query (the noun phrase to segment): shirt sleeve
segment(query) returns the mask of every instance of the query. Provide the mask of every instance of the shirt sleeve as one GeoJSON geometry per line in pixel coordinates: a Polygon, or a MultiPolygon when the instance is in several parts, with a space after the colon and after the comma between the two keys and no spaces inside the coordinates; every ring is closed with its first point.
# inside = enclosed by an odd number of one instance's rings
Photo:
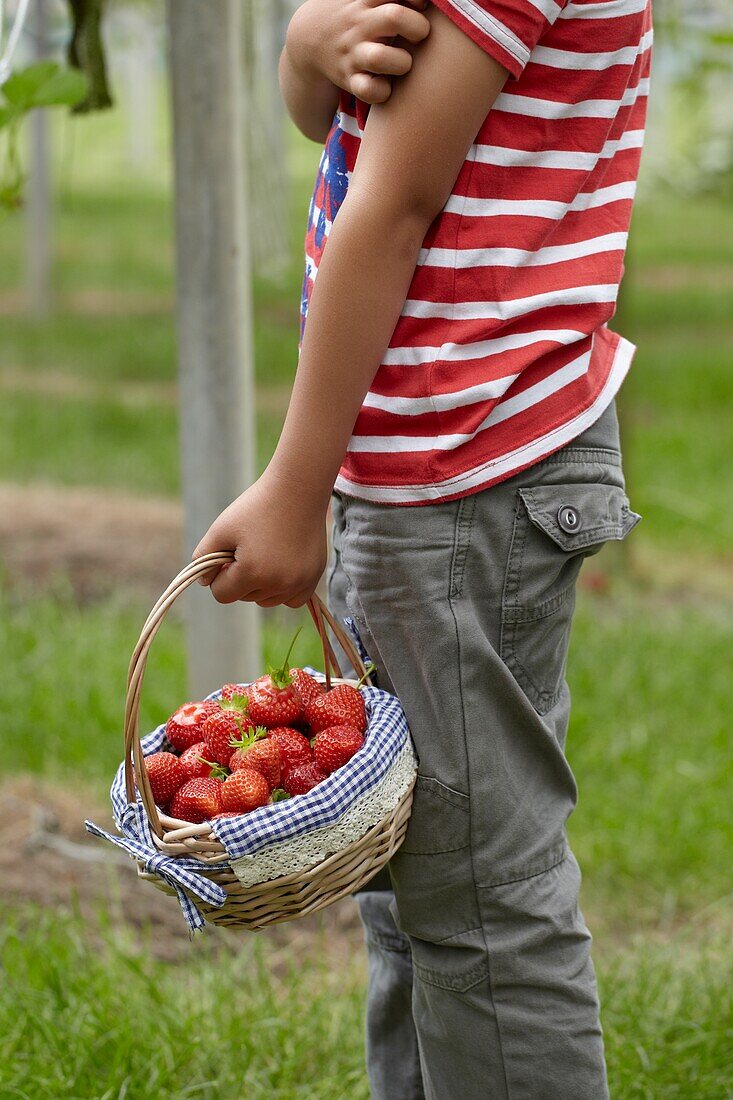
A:
{"type": "Polygon", "coordinates": [[[515,78],[520,76],[529,59],[531,52],[544,34],[559,15],[567,0],[468,0],[433,0],[434,4],[487,53],[502,65],[515,78]]]}

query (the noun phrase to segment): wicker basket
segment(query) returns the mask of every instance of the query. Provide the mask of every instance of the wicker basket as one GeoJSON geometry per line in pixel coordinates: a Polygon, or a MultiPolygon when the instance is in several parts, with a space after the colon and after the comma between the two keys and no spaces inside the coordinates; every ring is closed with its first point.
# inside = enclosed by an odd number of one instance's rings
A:
{"type": "MultiPolygon", "coordinates": [[[[139,735],[139,708],[142,683],[150,647],[164,617],[178,596],[213,567],[233,560],[232,553],[222,552],[199,557],[182,570],[159,598],[146,621],[129,666],[124,726],[125,762],[125,784],[128,803],[136,800],[135,777],[157,849],[168,857],[202,860],[201,873],[214,880],[228,895],[222,908],[196,902],[208,922],[254,930],[312,913],[359,889],[388,862],[403,840],[411,810],[412,785],[389,815],[368,831],[362,837],[309,868],[248,887],[242,885],[230,867],[225,848],[211,830],[210,822],[196,825],[161,814],[154,801],[139,735]]],[[[327,688],[334,682],[357,683],[344,679],[328,635],[329,626],[361,678],[369,680],[362,660],[352,640],[316,595],[307,604],[322,643],[327,688]]],[[[138,863],[139,874],[167,894],[176,893],[160,876],[146,873],[138,863]]]]}

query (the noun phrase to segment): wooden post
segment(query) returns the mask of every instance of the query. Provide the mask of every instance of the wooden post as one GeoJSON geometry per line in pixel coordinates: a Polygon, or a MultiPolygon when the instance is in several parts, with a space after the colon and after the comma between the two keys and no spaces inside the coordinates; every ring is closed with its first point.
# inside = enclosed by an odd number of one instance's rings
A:
{"type": "MultiPolygon", "coordinates": [[[[26,280],[28,309],[36,318],[45,316],[50,312],[52,296],[51,211],[50,162],[48,114],[44,108],[33,111],[29,123],[29,174],[26,201],[26,280]]],[[[49,54],[48,31],[48,0],[36,0],[31,13],[30,26],[33,38],[34,61],[46,60],[49,54]]]]}
{"type": "MultiPolygon", "coordinates": [[[[174,145],[181,442],[186,549],[189,554],[215,517],[255,479],[255,435],[252,318],[244,140],[244,89],[242,57],[241,0],[165,0],[169,32],[174,145]]],[[[253,678],[261,671],[258,608],[252,604],[219,607],[206,589],[196,586],[186,599],[190,691],[197,698],[226,681],[253,678]]]]}
{"type": "Polygon", "coordinates": [[[255,215],[253,229],[253,261],[257,273],[276,280],[283,277],[289,262],[288,182],[285,140],[285,113],[278,82],[278,65],[287,27],[288,18],[283,0],[248,0],[245,39],[247,56],[251,61],[247,72],[253,109],[247,121],[252,150],[250,181],[250,196],[255,215]]]}

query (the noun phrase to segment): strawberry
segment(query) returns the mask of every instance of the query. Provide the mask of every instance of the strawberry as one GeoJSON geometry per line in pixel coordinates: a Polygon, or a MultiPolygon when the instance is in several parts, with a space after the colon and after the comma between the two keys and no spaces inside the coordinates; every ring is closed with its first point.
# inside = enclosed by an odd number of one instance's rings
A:
{"type": "Polygon", "coordinates": [[[241,816],[238,812],[227,811],[226,812],[222,812],[215,815],[211,820],[218,820],[228,818],[232,818],[241,816]]]}
{"type": "Polygon", "coordinates": [[[348,684],[337,684],[328,691],[310,700],[305,709],[305,716],[313,733],[317,733],[331,726],[350,725],[362,733],[366,730],[367,723],[364,699],[358,689],[348,684]]]}
{"type": "Polygon", "coordinates": [[[252,728],[252,723],[249,718],[236,708],[228,709],[221,709],[209,716],[202,729],[202,736],[207,748],[206,758],[226,767],[234,751],[235,743],[244,736],[252,728]]]}
{"type": "Polygon", "coordinates": [[[278,743],[266,735],[268,731],[261,727],[257,727],[255,731],[249,733],[236,743],[236,748],[229,762],[230,772],[235,772],[247,766],[262,773],[267,780],[271,790],[279,786],[282,768],[282,752],[278,743]]]}
{"type": "Polygon", "coordinates": [[[229,775],[222,785],[222,810],[239,813],[250,812],[267,803],[270,797],[270,788],[264,776],[258,771],[245,767],[229,775]]]}
{"type": "Polygon", "coordinates": [[[256,724],[272,728],[281,725],[286,725],[300,721],[303,716],[303,703],[298,692],[287,673],[280,679],[273,674],[261,677],[251,685],[249,699],[249,714],[256,724]]]}
{"type": "Polygon", "coordinates": [[[281,750],[282,766],[282,772],[284,773],[297,764],[304,763],[312,759],[311,748],[308,739],[300,732],[289,727],[277,727],[269,731],[269,737],[278,744],[281,750]]]}
{"type": "Polygon", "coordinates": [[[287,772],[282,782],[285,790],[291,795],[306,794],[327,777],[326,773],[312,760],[303,763],[297,764],[287,772]]]}
{"type": "Polygon", "coordinates": [[[296,632],[282,666],[270,669],[269,674],[258,678],[248,689],[248,713],[254,723],[268,728],[291,725],[303,719],[303,701],[288,670],[288,664],[291,652],[297,636],[296,632]]]}
{"type": "Polygon", "coordinates": [[[169,718],[166,727],[166,736],[172,748],[179,752],[183,752],[192,745],[202,740],[201,729],[208,716],[220,708],[215,701],[205,701],[203,702],[191,702],[183,705],[169,718]]]}
{"type": "Polygon", "coordinates": [[[221,689],[221,697],[222,701],[226,701],[235,702],[242,710],[246,711],[248,688],[244,685],[231,683],[223,685],[221,689]]]}
{"type": "Polygon", "coordinates": [[[175,818],[197,824],[210,820],[222,810],[222,781],[214,778],[197,778],[188,781],[177,791],[173,798],[170,808],[170,815],[175,818]]]}
{"type": "Polygon", "coordinates": [[[345,725],[330,727],[316,735],[313,745],[313,757],[322,770],[329,774],[346,764],[351,758],[363,745],[364,738],[357,728],[345,725]]]}
{"type": "Polygon", "coordinates": [[[185,772],[185,779],[206,778],[213,776],[216,764],[208,760],[208,748],[205,742],[201,741],[188,748],[181,754],[179,761],[185,772]]]}
{"type": "Polygon", "coordinates": [[[290,675],[303,701],[305,708],[310,701],[325,692],[325,686],[304,670],[299,668],[291,668],[290,675]]]}
{"type": "Polygon", "coordinates": [[[155,802],[161,808],[166,806],[186,780],[187,775],[178,758],[170,752],[161,751],[152,754],[145,758],[145,765],[155,802]]]}

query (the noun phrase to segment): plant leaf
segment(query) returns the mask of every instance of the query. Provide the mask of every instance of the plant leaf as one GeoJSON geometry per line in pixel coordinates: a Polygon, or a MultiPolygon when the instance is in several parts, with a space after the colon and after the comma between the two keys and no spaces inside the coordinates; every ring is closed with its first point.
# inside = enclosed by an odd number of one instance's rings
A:
{"type": "Polygon", "coordinates": [[[8,125],[17,117],[19,113],[13,106],[7,105],[0,105],[0,130],[8,125]]]}
{"type": "Polygon", "coordinates": [[[58,71],[59,67],[57,63],[50,61],[43,61],[28,66],[13,73],[7,80],[3,86],[3,93],[8,102],[22,109],[28,109],[32,103],[34,97],[40,87],[58,71]]]}
{"type": "Polygon", "coordinates": [[[87,90],[87,79],[83,74],[71,69],[62,69],[56,62],[42,61],[17,71],[6,81],[3,90],[6,100],[18,110],[27,111],[37,107],[52,106],[73,106],[83,98],[87,90]]]}
{"type": "Polygon", "coordinates": [[[82,100],[87,93],[88,83],[86,76],[76,70],[68,69],[61,69],[41,86],[36,93],[33,103],[34,107],[49,106],[74,106],[82,100]]]}

